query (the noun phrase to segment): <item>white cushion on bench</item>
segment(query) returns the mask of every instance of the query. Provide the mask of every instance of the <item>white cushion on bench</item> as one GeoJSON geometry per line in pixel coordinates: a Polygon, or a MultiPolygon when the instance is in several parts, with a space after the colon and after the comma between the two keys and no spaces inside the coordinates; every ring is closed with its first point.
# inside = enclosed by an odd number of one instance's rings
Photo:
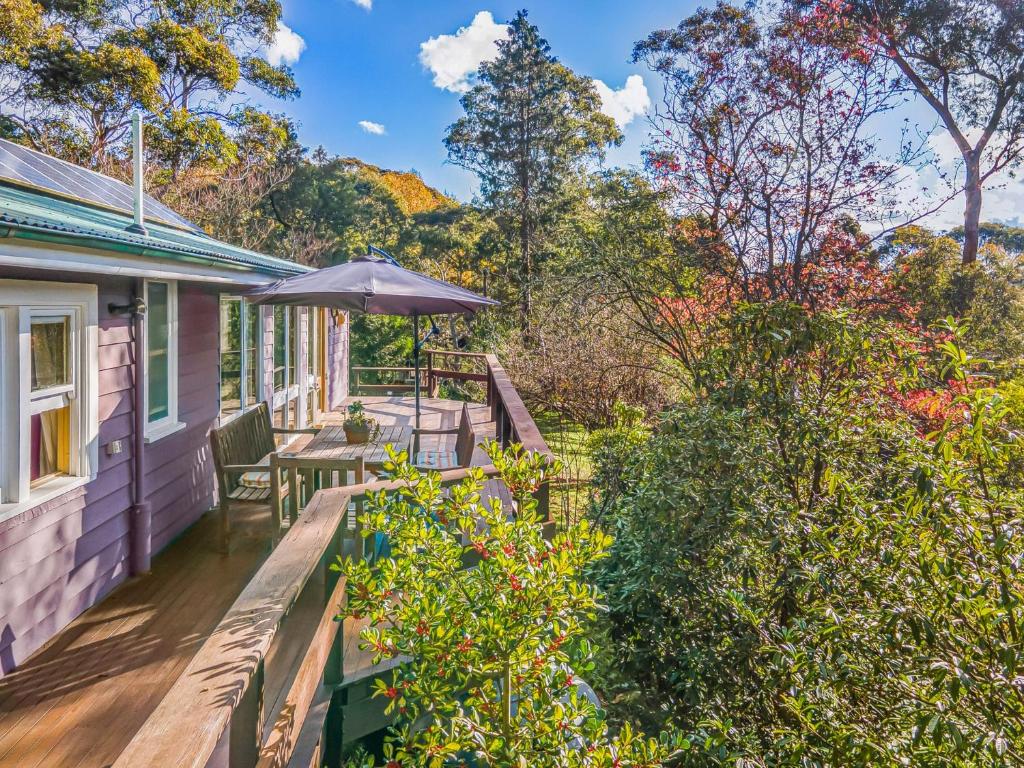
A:
{"type": "MultiPolygon", "coordinates": [[[[266,471],[251,471],[243,473],[239,476],[238,484],[243,487],[259,489],[270,488],[271,484],[271,478],[269,469],[266,471]]],[[[270,454],[267,454],[256,464],[269,466],[270,460],[270,454]]]]}

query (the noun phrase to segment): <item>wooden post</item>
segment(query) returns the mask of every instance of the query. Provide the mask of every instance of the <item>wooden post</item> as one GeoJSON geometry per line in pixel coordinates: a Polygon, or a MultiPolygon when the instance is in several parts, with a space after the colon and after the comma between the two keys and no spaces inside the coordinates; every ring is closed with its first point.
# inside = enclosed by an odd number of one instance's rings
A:
{"type": "MultiPolygon", "coordinates": [[[[331,570],[331,565],[336,562],[338,557],[345,555],[345,540],[348,528],[348,513],[342,519],[331,545],[327,550],[323,564],[324,582],[324,601],[328,604],[341,576],[339,572],[331,570]]],[[[340,620],[337,624],[337,631],[332,643],[323,675],[323,684],[329,686],[336,686],[342,683],[344,675],[344,658],[345,622],[340,620]]],[[[324,607],[329,608],[329,604],[324,607]]]]}
{"type": "Polygon", "coordinates": [[[229,762],[230,767],[253,766],[258,760],[262,741],[264,692],[264,660],[260,660],[257,670],[246,689],[242,692],[240,700],[235,708],[230,721],[229,762]]]}

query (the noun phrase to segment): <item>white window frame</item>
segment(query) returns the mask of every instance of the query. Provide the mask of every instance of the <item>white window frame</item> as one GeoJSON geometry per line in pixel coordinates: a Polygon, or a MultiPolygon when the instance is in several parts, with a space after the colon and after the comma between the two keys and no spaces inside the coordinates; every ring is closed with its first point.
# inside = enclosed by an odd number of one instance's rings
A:
{"type": "Polygon", "coordinates": [[[0,280],[0,440],[0,521],[46,502],[94,479],[98,472],[98,314],[97,286],[88,284],[19,280],[0,280]],[[69,317],[68,360],[71,384],[52,387],[32,393],[31,388],[31,324],[33,317],[69,317]],[[68,473],[35,484],[31,483],[31,418],[33,414],[65,405],[71,405],[68,473]]]}
{"type": "Polygon", "coordinates": [[[146,280],[144,284],[144,300],[147,307],[146,324],[146,366],[143,396],[145,420],[144,438],[147,443],[151,443],[182,430],[186,425],[178,420],[179,349],[178,304],[178,282],[171,280],[146,280]],[[150,381],[149,352],[150,339],[149,326],[149,290],[152,283],[160,283],[167,286],[168,310],[168,415],[156,421],[149,422],[149,397],[150,381]]]}
{"type": "MultiPolygon", "coordinates": [[[[272,415],[280,408],[284,407],[286,427],[288,422],[288,412],[299,399],[300,391],[298,383],[292,381],[289,372],[291,360],[291,352],[289,341],[291,326],[293,317],[299,323],[299,307],[283,305],[284,314],[283,333],[284,352],[283,371],[283,386],[280,390],[274,387],[272,402],[270,403],[272,415]]],[[[301,358],[301,341],[297,327],[296,332],[296,351],[301,358]]],[[[276,368],[276,348],[272,351],[271,364],[272,368],[276,368]]],[[[274,321],[274,346],[278,343],[276,323],[274,321]]],[[[298,380],[301,374],[296,360],[295,376],[298,380]]]]}
{"type": "MultiPolygon", "coordinates": [[[[239,301],[240,343],[240,408],[231,414],[224,414],[220,397],[221,390],[218,386],[218,411],[220,424],[226,424],[263,401],[263,389],[262,385],[264,362],[263,337],[263,316],[259,305],[252,305],[245,298],[230,294],[224,294],[221,298],[239,301]],[[248,357],[250,312],[255,313],[257,321],[255,324],[256,338],[254,342],[256,353],[256,365],[255,378],[257,391],[250,394],[248,384],[249,370],[248,357]],[[250,405],[247,400],[251,394],[255,397],[254,402],[250,405]]],[[[221,349],[219,337],[217,350],[221,349]]],[[[218,318],[218,333],[220,328],[220,323],[218,318]]],[[[218,364],[222,367],[219,359],[218,364]]]]}

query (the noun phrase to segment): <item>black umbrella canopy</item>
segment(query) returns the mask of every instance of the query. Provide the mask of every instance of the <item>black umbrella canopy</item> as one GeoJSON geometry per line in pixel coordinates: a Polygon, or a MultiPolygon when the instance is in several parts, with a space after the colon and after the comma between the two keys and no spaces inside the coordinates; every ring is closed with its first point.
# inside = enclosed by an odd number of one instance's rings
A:
{"type": "Polygon", "coordinates": [[[263,305],[316,306],[374,314],[414,317],[415,417],[416,428],[420,427],[420,350],[426,340],[419,337],[419,318],[426,315],[441,314],[456,314],[471,315],[485,307],[499,303],[444,281],[434,279],[420,273],[404,269],[388,257],[378,257],[368,254],[353,258],[349,262],[281,280],[248,292],[245,296],[252,304],[263,305]]]}
{"type": "Polygon", "coordinates": [[[343,264],[288,278],[246,293],[250,303],[299,306],[319,306],[367,313],[406,316],[441,314],[473,314],[487,306],[498,305],[495,301],[459,287],[404,268],[384,258],[362,254],[343,264]]]}

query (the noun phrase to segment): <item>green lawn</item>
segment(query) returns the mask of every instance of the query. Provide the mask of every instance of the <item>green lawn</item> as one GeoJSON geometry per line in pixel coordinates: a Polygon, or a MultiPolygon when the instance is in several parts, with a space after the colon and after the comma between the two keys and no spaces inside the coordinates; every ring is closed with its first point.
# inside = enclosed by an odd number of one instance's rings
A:
{"type": "Polygon", "coordinates": [[[590,482],[592,475],[592,467],[587,449],[588,431],[581,425],[564,420],[556,414],[542,413],[534,418],[550,448],[561,460],[564,466],[561,478],[551,485],[551,505],[553,514],[561,521],[575,519],[585,508],[590,498],[590,482]]]}

